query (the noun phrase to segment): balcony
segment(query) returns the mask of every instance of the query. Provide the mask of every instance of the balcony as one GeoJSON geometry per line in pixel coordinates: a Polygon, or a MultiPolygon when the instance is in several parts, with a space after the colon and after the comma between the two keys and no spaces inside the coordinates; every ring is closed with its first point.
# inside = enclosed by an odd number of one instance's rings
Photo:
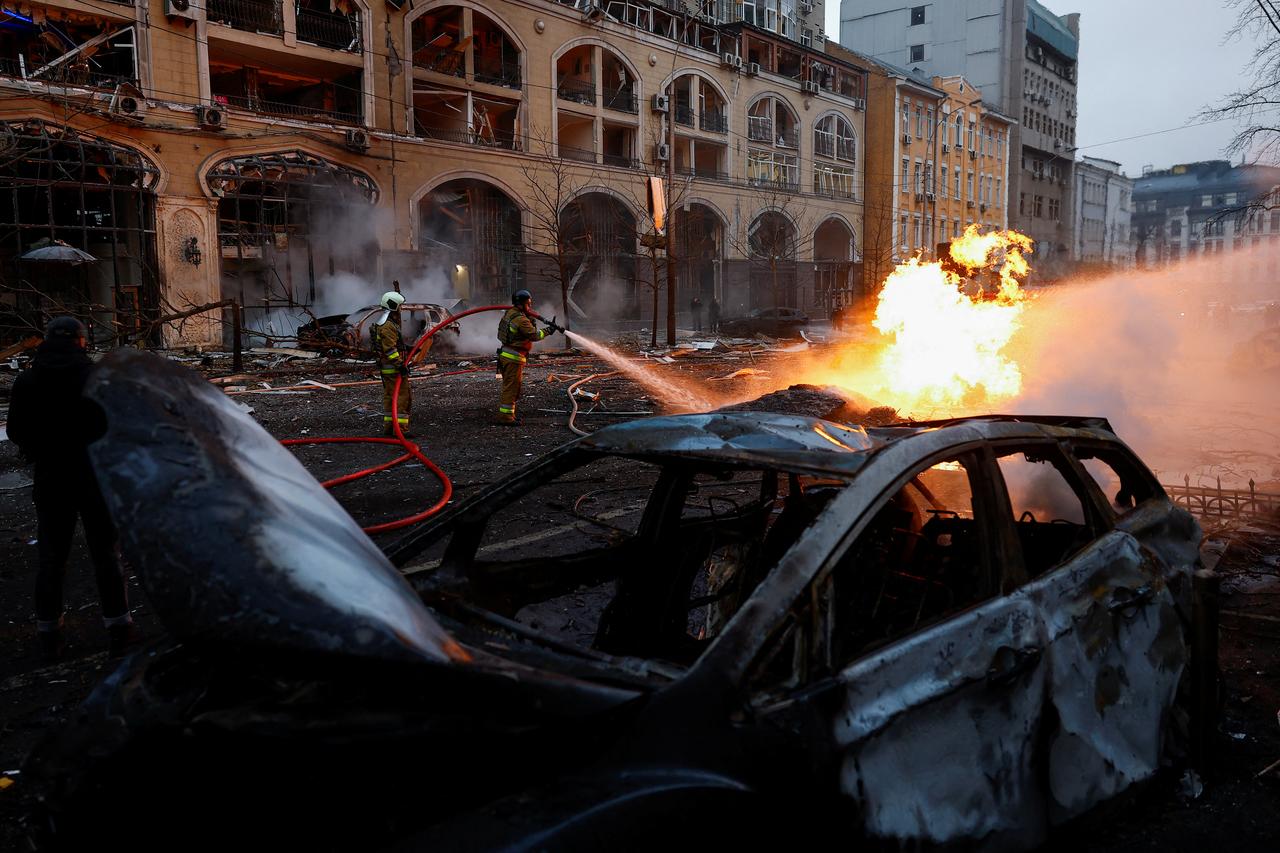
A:
{"type": "Polygon", "coordinates": [[[617,111],[633,114],[638,113],[638,99],[631,88],[617,89],[606,89],[602,91],[605,108],[617,111]]]}
{"type": "Polygon", "coordinates": [[[640,162],[638,159],[624,155],[604,153],[603,158],[604,165],[622,168],[635,169],[640,169],[640,162]]]}
{"type": "Polygon", "coordinates": [[[465,52],[449,48],[438,51],[421,56],[415,56],[415,67],[436,73],[462,78],[465,74],[465,52]]]}
{"type": "Polygon", "coordinates": [[[771,143],[774,141],[773,132],[773,123],[771,118],[767,116],[752,116],[748,115],[748,138],[752,141],[771,143]]]}
{"type": "Polygon", "coordinates": [[[727,116],[723,111],[711,110],[709,111],[705,110],[700,113],[700,128],[704,131],[719,133],[728,133],[728,123],[727,116]]]}
{"type": "Polygon", "coordinates": [[[694,111],[691,106],[684,104],[677,104],[674,109],[675,123],[684,126],[692,128],[694,125],[694,111]]]}
{"type": "MultiPolygon", "coordinates": [[[[297,40],[322,47],[359,54],[362,53],[361,20],[359,15],[348,15],[299,7],[296,11],[297,40]]],[[[210,9],[217,0],[210,0],[210,9]]]]}
{"type": "Polygon", "coordinates": [[[814,144],[814,151],[815,155],[829,157],[834,157],[836,147],[834,135],[828,132],[822,132],[820,131],[815,133],[814,144]]]}
{"type": "Polygon", "coordinates": [[[722,170],[700,167],[691,167],[686,166],[676,168],[676,173],[682,176],[689,177],[700,180],[707,180],[723,182],[729,181],[729,174],[722,170]]]}
{"type": "Polygon", "coordinates": [[[235,95],[215,94],[213,99],[217,103],[236,108],[263,114],[313,121],[317,120],[348,124],[360,124],[361,114],[341,111],[235,95]]]}
{"type": "Polygon", "coordinates": [[[853,138],[845,137],[837,138],[836,157],[839,159],[852,162],[856,159],[856,143],[853,138]]]}
{"type": "Polygon", "coordinates": [[[474,79],[478,82],[515,89],[521,88],[521,69],[518,61],[487,60],[477,55],[475,61],[474,79]]]}
{"type": "Polygon", "coordinates": [[[596,156],[594,150],[570,146],[562,144],[559,147],[559,154],[562,159],[594,164],[596,161],[596,156]]]}
{"type": "Polygon", "coordinates": [[[799,149],[799,132],[798,128],[787,129],[783,128],[779,128],[777,132],[777,137],[774,143],[781,147],[794,148],[799,149]]]}
{"type": "Polygon", "coordinates": [[[0,75],[57,85],[89,88],[112,89],[121,84],[138,85],[136,78],[131,75],[121,75],[105,73],[94,69],[86,63],[66,62],[53,67],[36,78],[30,75],[37,69],[30,63],[24,63],[14,58],[0,57],[0,75]]]}
{"type": "Polygon", "coordinates": [[[560,100],[574,102],[589,106],[595,106],[596,101],[595,88],[591,83],[575,79],[569,79],[561,82],[557,88],[557,95],[560,100]]]}
{"type": "Polygon", "coordinates": [[[207,20],[211,23],[222,24],[243,31],[279,35],[283,34],[282,0],[208,0],[207,11],[207,20]]]}
{"type": "Polygon", "coordinates": [[[450,129],[423,127],[419,126],[418,134],[424,138],[455,143],[508,150],[521,150],[517,138],[513,133],[502,131],[496,131],[481,133],[467,129],[450,129]]]}

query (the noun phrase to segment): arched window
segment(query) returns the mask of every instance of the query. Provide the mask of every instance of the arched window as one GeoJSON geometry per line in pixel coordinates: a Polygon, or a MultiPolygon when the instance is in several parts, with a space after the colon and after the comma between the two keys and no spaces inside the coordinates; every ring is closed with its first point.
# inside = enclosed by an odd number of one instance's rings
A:
{"type": "Polygon", "coordinates": [[[799,119],[787,102],[775,95],[765,95],[753,102],[748,108],[747,121],[749,144],[747,170],[748,182],[754,185],[772,185],[794,189],[799,183],[799,119]]]}
{"type": "Polygon", "coordinates": [[[729,147],[725,139],[729,127],[726,98],[720,89],[708,78],[696,73],[680,73],[666,89],[670,102],[670,115],[675,124],[676,138],[675,160],[678,173],[706,179],[725,179],[729,170],[729,147]]]}
{"type": "Polygon", "coordinates": [[[495,186],[482,180],[463,178],[444,183],[427,193],[418,203],[418,248],[427,255],[440,260],[450,276],[454,294],[461,298],[473,300],[503,300],[522,286],[523,252],[520,209],[507,194],[495,186]]]}
{"type": "Polygon", "coordinates": [[[856,161],[856,141],[852,124],[841,115],[830,114],[819,119],[814,128],[814,155],[852,163],[856,161]]]}
{"type": "Polygon", "coordinates": [[[580,318],[624,316],[629,306],[635,304],[637,223],[634,211],[614,195],[600,191],[589,191],[576,196],[561,209],[558,238],[563,242],[570,279],[562,283],[567,287],[568,305],[580,318]]]}
{"type": "Polygon", "coordinates": [[[639,165],[637,155],[639,124],[639,83],[633,70],[620,54],[602,44],[584,43],[574,45],[555,58],[556,88],[556,142],[559,155],[564,158],[625,168],[635,168],[639,165]]]}
{"type": "Polygon", "coordinates": [[[411,22],[413,113],[416,134],[449,142],[520,149],[520,96],[503,90],[522,90],[522,53],[514,37],[493,17],[469,7],[440,5],[417,16],[411,22]]]}

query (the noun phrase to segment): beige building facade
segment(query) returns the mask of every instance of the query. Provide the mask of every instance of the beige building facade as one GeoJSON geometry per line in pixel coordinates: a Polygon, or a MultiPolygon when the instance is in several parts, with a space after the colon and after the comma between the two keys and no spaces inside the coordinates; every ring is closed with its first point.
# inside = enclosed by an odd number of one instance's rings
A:
{"type": "MultiPolygon", "coordinates": [[[[791,305],[817,314],[857,289],[866,191],[866,72],[765,27],[633,2],[573,6],[548,0],[366,4],[363,0],[53,0],[14,4],[14,25],[0,34],[0,213],[4,311],[28,321],[66,308],[92,315],[100,341],[139,335],[168,343],[217,343],[225,332],[217,311],[155,327],[155,319],[228,298],[239,302],[250,329],[286,331],[314,315],[355,310],[399,279],[411,299],[505,300],[515,287],[530,286],[543,304],[558,305],[563,287],[575,322],[648,319],[655,276],[665,299],[665,271],[651,259],[651,179],[676,174],[663,188],[675,237],[680,309],[694,296],[719,299],[727,316],[770,305],[791,305]],[[98,259],[70,270],[21,258],[49,241],[65,241],[98,259]]],[[[791,31],[802,35],[808,3],[799,5],[791,31]]]]}

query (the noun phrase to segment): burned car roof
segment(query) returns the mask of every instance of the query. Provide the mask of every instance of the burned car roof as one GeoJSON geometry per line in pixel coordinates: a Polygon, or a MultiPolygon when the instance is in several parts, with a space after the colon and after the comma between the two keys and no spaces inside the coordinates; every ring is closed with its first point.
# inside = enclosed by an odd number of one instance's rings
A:
{"type": "Polygon", "coordinates": [[[870,437],[864,427],[844,425],[816,418],[791,415],[735,412],[653,417],[605,427],[581,439],[575,446],[591,451],[637,457],[676,456],[711,462],[738,464],[782,464],[836,473],[854,474],[864,461],[867,453],[884,443],[870,437]]]}

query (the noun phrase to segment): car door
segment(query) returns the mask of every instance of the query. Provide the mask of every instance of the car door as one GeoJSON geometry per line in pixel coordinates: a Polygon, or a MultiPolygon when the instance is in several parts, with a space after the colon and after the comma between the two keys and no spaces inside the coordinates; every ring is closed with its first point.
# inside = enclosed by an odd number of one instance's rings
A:
{"type": "Polygon", "coordinates": [[[1159,765],[1168,708],[1172,705],[1186,656],[1178,617],[1159,560],[1130,533],[1118,527],[1078,469],[1055,444],[995,448],[1031,581],[1020,591],[1036,604],[1046,631],[1044,642],[1048,698],[1058,721],[1048,740],[1048,806],[1051,823],[1063,823],[1153,774],[1159,765]],[[1077,536],[1036,537],[1043,527],[1072,526],[1079,522],[1077,536]],[[1020,472],[1003,461],[1020,454],[1040,470],[1020,472]],[[1037,512],[1057,514],[1058,520],[1035,518],[1037,512]]]}
{"type": "MultiPolygon", "coordinates": [[[[796,714],[798,704],[831,728],[806,739],[830,754],[814,756],[814,763],[827,767],[841,797],[860,814],[864,830],[874,836],[941,843],[999,838],[1007,845],[1028,846],[1039,841],[1046,823],[1033,765],[1044,683],[1037,610],[1025,596],[1000,596],[1007,539],[995,523],[1003,510],[992,488],[989,462],[976,452],[960,456],[936,457],[911,471],[866,511],[872,517],[858,537],[832,559],[811,585],[809,610],[805,657],[815,677],[797,685],[791,697],[758,695],[762,713],[796,714]]],[[[795,652],[783,650],[773,660],[785,660],[795,652]]]]}

